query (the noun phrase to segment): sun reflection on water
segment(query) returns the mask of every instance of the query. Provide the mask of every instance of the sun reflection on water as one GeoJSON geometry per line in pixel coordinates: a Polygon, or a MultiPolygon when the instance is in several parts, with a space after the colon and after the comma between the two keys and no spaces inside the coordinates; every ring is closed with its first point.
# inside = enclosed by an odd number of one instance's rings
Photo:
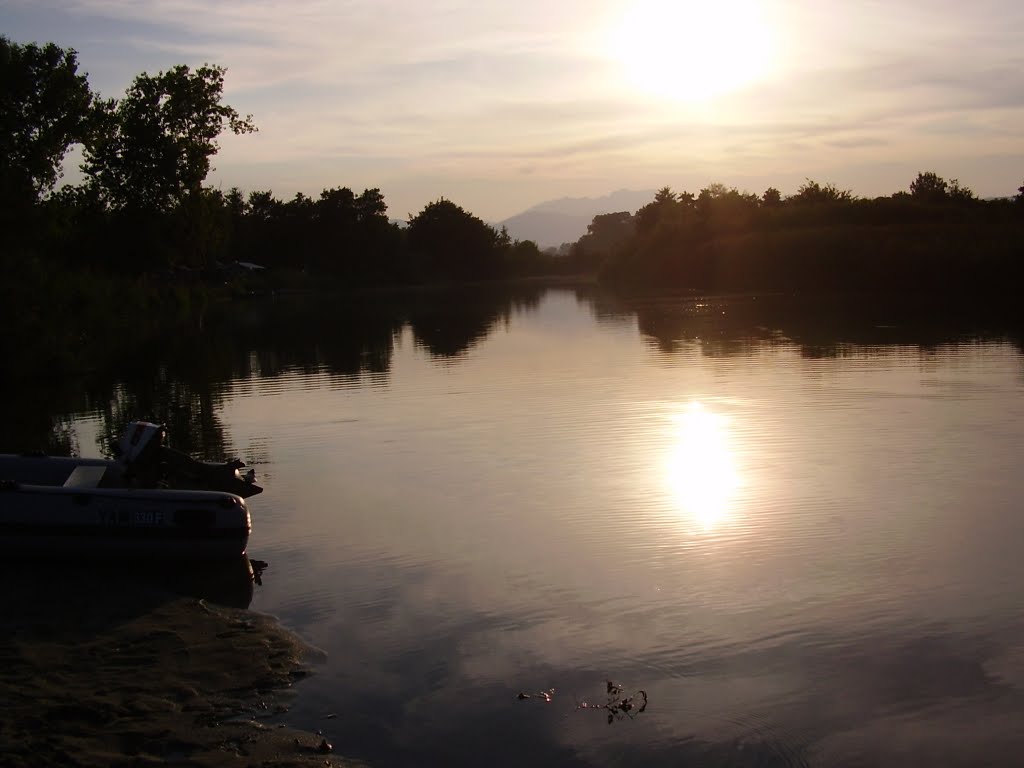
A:
{"type": "Polygon", "coordinates": [[[676,510],[699,530],[708,531],[719,527],[729,519],[732,503],[740,483],[730,442],[728,419],[724,415],[712,412],[698,402],[693,402],[681,413],[673,417],[672,437],[665,465],[666,479],[676,510]]]}

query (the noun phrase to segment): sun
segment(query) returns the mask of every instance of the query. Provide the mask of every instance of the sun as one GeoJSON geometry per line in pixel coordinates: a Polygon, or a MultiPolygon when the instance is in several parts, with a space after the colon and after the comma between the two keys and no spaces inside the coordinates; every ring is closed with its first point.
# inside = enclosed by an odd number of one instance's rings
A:
{"type": "Polygon", "coordinates": [[[633,0],[612,23],[608,48],[612,58],[630,88],[664,99],[694,103],[705,102],[758,81],[769,74],[772,66],[773,35],[759,0],[633,0]]]}

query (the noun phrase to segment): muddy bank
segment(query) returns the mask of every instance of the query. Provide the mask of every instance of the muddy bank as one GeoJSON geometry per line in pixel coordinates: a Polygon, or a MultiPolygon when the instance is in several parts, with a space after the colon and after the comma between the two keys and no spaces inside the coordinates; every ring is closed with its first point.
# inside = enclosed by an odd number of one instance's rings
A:
{"type": "Polygon", "coordinates": [[[252,594],[248,569],[213,578],[185,567],[180,580],[167,568],[143,573],[65,564],[57,566],[7,563],[0,570],[0,701],[4,702],[0,725],[0,752],[5,766],[316,766],[352,764],[321,745],[321,736],[275,725],[274,718],[287,710],[291,686],[308,672],[309,650],[270,618],[243,610],[252,594]]]}

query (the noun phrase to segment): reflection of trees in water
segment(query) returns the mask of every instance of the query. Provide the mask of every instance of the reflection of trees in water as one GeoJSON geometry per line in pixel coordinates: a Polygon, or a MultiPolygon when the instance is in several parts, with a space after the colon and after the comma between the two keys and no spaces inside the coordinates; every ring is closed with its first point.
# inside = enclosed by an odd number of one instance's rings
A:
{"type": "Polygon", "coordinates": [[[0,379],[0,451],[6,453],[38,451],[53,455],[74,455],[78,453],[78,437],[75,432],[70,414],[88,408],[88,402],[79,382],[68,376],[52,376],[41,369],[22,379],[7,371],[0,379]]]}
{"type": "Polygon", "coordinates": [[[233,342],[229,335],[208,331],[208,325],[203,328],[182,328],[167,332],[163,337],[144,346],[124,351],[116,368],[94,372],[87,382],[87,410],[98,414],[101,420],[97,448],[107,454],[132,419],[142,419],[167,424],[173,445],[176,449],[214,459],[222,459],[234,454],[218,415],[230,382],[237,376],[247,357],[233,342]]]}
{"type": "MultiPolygon", "coordinates": [[[[416,342],[434,357],[459,357],[517,314],[536,311],[547,289],[535,286],[491,286],[358,299],[291,298],[274,301],[235,302],[207,315],[203,327],[176,329],[142,347],[121,351],[116,369],[92,371],[81,379],[34,380],[0,399],[0,418],[4,419],[3,451],[42,449],[54,454],[71,454],[79,451],[72,413],[100,414],[100,450],[106,453],[131,419],[142,418],[167,423],[175,448],[215,460],[236,455],[219,416],[226,398],[239,382],[296,374],[359,382],[371,377],[375,385],[387,382],[397,338],[408,323],[416,342]]],[[[601,323],[636,323],[646,341],[667,356],[695,349],[710,357],[737,356],[780,344],[796,345],[806,358],[885,354],[901,344],[926,349],[962,339],[1008,339],[1024,352],[1022,323],[1012,312],[949,301],[907,301],[783,296],[650,300],[626,300],[592,287],[576,288],[576,299],[601,323]]],[[[94,446],[81,446],[88,456],[96,453],[94,446]]]]}
{"type": "Polygon", "coordinates": [[[497,315],[492,313],[487,308],[462,306],[445,308],[439,307],[422,308],[411,313],[408,321],[417,345],[423,347],[433,356],[451,358],[460,356],[488,336],[498,319],[497,315]]]}
{"type": "Polygon", "coordinates": [[[365,300],[341,300],[332,302],[322,298],[307,299],[293,297],[279,301],[245,304],[237,318],[228,318],[233,342],[246,352],[247,369],[234,371],[234,378],[262,377],[272,378],[288,373],[326,373],[345,378],[371,374],[387,374],[390,368],[395,339],[402,326],[401,316],[397,309],[384,302],[372,302],[365,300]]]}
{"type": "Polygon", "coordinates": [[[408,308],[408,322],[416,342],[435,357],[459,357],[486,338],[498,325],[507,324],[516,313],[535,311],[539,305],[545,289],[535,286],[488,286],[467,288],[438,293],[430,292],[418,297],[408,308]]]}
{"type": "Polygon", "coordinates": [[[9,412],[6,450],[42,449],[54,454],[78,454],[77,438],[72,427],[72,414],[86,412],[100,415],[99,447],[84,446],[86,455],[108,454],[130,420],[145,419],[167,424],[175,449],[214,460],[236,456],[218,413],[235,382],[296,374],[352,381],[369,375],[377,385],[388,378],[397,336],[408,322],[417,340],[434,356],[458,356],[516,313],[535,310],[543,294],[542,288],[489,287],[397,297],[338,298],[292,297],[275,301],[235,302],[208,313],[201,327],[172,329],[143,347],[121,350],[116,368],[94,371],[72,385],[71,379],[38,390],[29,404],[19,392],[4,398],[4,410],[9,412]]]}
{"type": "Polygon", "coordinates": [[[726,357],[746,354],[756,347],[776,341],[778,336],[749,318],[745,320],[731,314],[727,302],[713,299],[658,302],[636,308],[638,328],[648,342],[663,354],[671,355],[697,346],[704,355],[711,357],[726,357]]]}
{"type": "Polygon", "coordinates": [[[0,453],[41,452],[52,455],[77,455],[79,451],[78,439],[69,416],[63,414],[51,415],[51,399],[26,399],[15,394],[14,398],[5,396],[0,412],[0,418],[4,425],[0,453]]]}
{"type": "Polygon", "coordinates": [[[576,300],[578,305],[587,309],[598,323],[602,325],[619,325],[633,323],[635,312],[624,299],[595,284],[577,286],[574,290],[576,300]]]}
{"type": "Polygon", "coordinates": [[[634,302],[640,332],[661,352],[670,355],[695,346],[708,357],[727,357],[748,354],[756,349],[784,344],[797,346],[805,358],[884,355],[898,346],[914,346],[924,350],[964,339],[1020,339],[1021,322],[1010,309],[996,305],[981,306],[932,298],[925,299],[854,297],[767,296],[728,298],[703,298],[634,302]]]}
{"type": "Polygon", "coordinates": [[[92,387],[89,410],[99,411],[102,419],[101,441],[103,449],[120,436],[129,420],[141,418],[167,424],[174,448],[213,460],[229,458],[237,454],[218,415],[234,382],[255,378],[272,378],[291,373],[314,374],[324,372],[348,377],[388,372],[396,333],[401,321],[391,313],[348,306],[337,308],[321,302],[284,301],[277,303],[237,303],[226,307],[219,318],[207,318],[203,328],[168,336],[137,354],[123,367],[92,387]]]}
{"type": "Polygon", "coordinates": [[[158,374],[153,380],[144,376],[133,380],[118,382],[110,394],[98,400],[97,404],[102,423],[99,439],[101,450],[108,449],[118,441],[128,423],[134,419],[142,419],[167,425],[172,445],[179,450],[212,459],[226,459],[233,453],[217,413],[223,401],[223,392],[218,388],[207,386],[194,387],[182,380],[168,380],[158,374]]]}

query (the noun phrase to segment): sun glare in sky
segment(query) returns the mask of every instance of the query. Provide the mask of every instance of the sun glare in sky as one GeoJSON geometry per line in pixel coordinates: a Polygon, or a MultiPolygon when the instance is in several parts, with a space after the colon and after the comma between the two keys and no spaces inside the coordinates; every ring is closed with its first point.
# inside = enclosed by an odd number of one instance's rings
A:
{"type": "Polygon", "coordinates": [[[705,102],[769,76],[772,65],[773,34],[758,0],[636,0],[613,22],[609,42],[610,54],[631,88],[662,99],[685,103],[705,102]]]}

